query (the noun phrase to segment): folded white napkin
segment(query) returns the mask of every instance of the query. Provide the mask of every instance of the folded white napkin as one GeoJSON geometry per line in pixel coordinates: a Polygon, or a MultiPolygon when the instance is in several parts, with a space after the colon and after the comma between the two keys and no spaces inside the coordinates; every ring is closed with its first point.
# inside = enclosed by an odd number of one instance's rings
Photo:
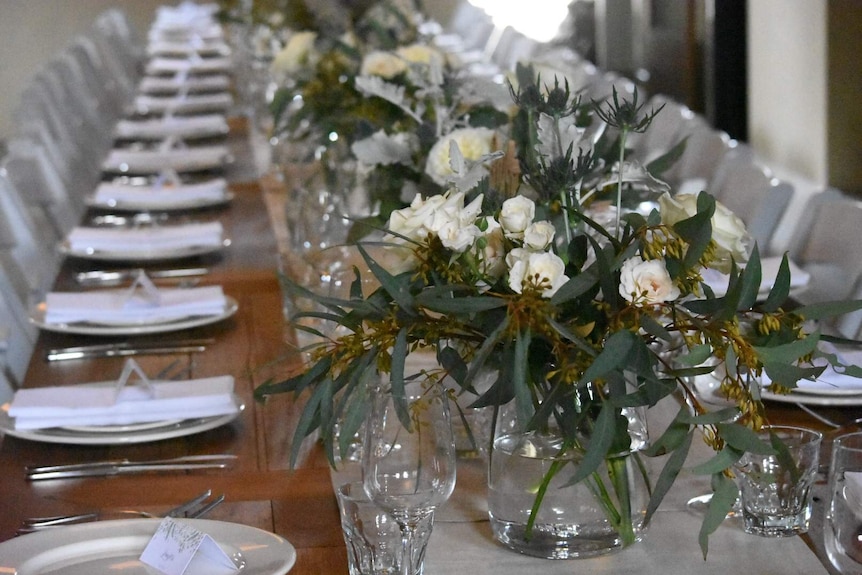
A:
{"type": "Polygon", "coordinates": [[[176,58],[154,57],[146,64],[145,73],[150,75],[169,74],[200,74],[223,73],[230,72],[232,65],[232,60],[228,57],[220,57],[202,58],[198,57],[182,58],[176,58]]]}
{"type": "MultiPolygon", "coordinates": [[[[781,261],[782,257],[763,257],[761,261],[762,280],[758,291],[763,297],[767,296],[773,286],[781,261]]],[[[729,276],[712,269],[705,269],[702,274],[704,281],[714,292],[716,296],[720,297],[724,295],[728,284],[729,276]]],[[[788,259],[790,274],[790,290],[798,290],[805,287],[810,281],[810,274],[788,259]]]]}
{"type": "Polygon", "coordinates": [[[47,294],[45,304],[45,322],[49,324],[64,324],[78,322],[88,322],[111,325],[138,325],[159,322],[164,322],[193,317],[218,315],[226,312],[227,300],[220,286],[205,286],[194,288],[167,288],[159,289],[154,293],[140,289],[100,290],[81,292],[51,292],[47,294]]]}
{"type": "Polygon", "coordinates": [[[81,226],[73,228],[67,237],[69,249],[74,252],[96,251],[121,252],[133,255],[137,253],[150,253],[154,251],[177,250],[200,247],[220,247],[223,243],[223,227],[219,221],[165,226],[153,226],[134,228],[112,227],[89,227],[81,226]]]}
{"type": "Polygon", "coordinates": [[[195,184],[163,185],[141,186],[103,182],[97,188],[92,201],[98,205],[112,205],[133,204],[137,206],[150,206],[164,208],[176,205],[184,205],[190,202],[217,202],[225,199],[227,191],[227,182],[222,177],[195,184]]]}
{"type": "Polygon", "coordinates": [[[114,136],[120,139],[162,139],[170,136],[174,136],[179,138],[220,136],[228,133],[229,129],[225,116],[221,114],[208,114],[200,116],[172,116],[161,118],[141,120],[120,120],[115,126],[114,136]]]}
{"type": "Polygon", "coordinates": [[[134,101],[134,107],[137,112],[144,115],[157,114],[172,114],[181,115],[185,114],[224,113],[233,103],[233,96],[227,92],[195,94],[169,96],[163,96],[142,94],[137,96],[134,101]]]}
{"type": "Polygon", "coordinates": [[[130,173],[157,173],[164,170],[173,170],[177,172],[185,172],[223,168],[229,156],[228,148],[224,145],[211,145],[182,148],[135,149],[127,148],[116,148],[111,150],[103,162],[102,169],[109,172],[130,173]]]}
{"type": "Polygon", "coordinates": [[[224,31],[221,25],[217,23],[208,21],[203,21],[197,24],[192,24],[178,23],[175,25],[155,25],[148,31],[148,42],[167,41],[179,41],[186,42],[201,39],[205,41],[213,41],[224,40],[224,31]]]}
{"type": "Polygon", "coordinates": [[[114,381],[70,386],[60,386],[23,389],[16,391],[9,409],[9,416],[15,417],[15,429],[38,429],[54,427],[122,425],[233,414],[239,410],[233,395],[234,379],[231,375],[192,380],[148,382],[149,386],[127,385],[118,389],[114,381]]]}
{"type": "Polygon", "coordinates": [[[232,53],[231,49],[227,43],[221,40],[214,40],[206,41],[198,37],[183,41],[158,40],[153,42],[149,42],[146,48],[147,56],[154,57],[189,57],[195,55],[203,57],[210,57],[214,56],[229,57],[232,53]]]}
{"type": "Polygon", "coordinates": [[[182,75],[172,76],[144,76],[137,87],[140,94],[175,94],[182,91],[188,94],[194,94],[206,92],[224,92],[230,89],[231,84],[229,76],[222,74],[213,74],[202,76],[186,76],[182,75]]]}

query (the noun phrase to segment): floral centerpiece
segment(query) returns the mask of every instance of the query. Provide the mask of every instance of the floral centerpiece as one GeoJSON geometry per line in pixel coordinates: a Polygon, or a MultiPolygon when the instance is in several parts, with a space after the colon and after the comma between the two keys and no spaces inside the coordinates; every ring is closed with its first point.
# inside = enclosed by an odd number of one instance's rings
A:
{"type": "Polygon", "coordinates": [[[348,299],[322,296],[288,281],[295,295],[316,300],[326,311],[310,313],[339,326],[330,333],[314,332],[320,339],[302,372],[286,380],[264,384],[256,391],[259,398],[281,392],[308,393],[305,411],[296,430],[294,458],[301,440],[318,431],[331,456],[346,449],[368,413],[368,387],[385,374],[396,398],[402,397],[406,378],[453,382],[453,393],[474,394],[473,407],[507,408],[526,433],[555,436],[549,461],[531,491],[530,515],[516,536],[529,544],[550,486],[588,485],[618,548],[635,542],[681,471],[692,440],[701,435],[717,454],[692,471],[711,475],[714,494],[699,537],[705,556],[709,536],[733,505],[737,492],[730,469],[745,450],[765,448],[754,432],[769,420],[760,398],[760,375],[768,374],[772,391],[787,391],[824,368],[811,365],[823,335],[803,329],[805,321],[859,308],[859,303],[823,304],[790,310],[783,307],[789,292],[789,270],[785,260],[765,301],[758,298],[761,275],[759,255],[738,218],[708,194],[676,195],[655,176],[667,157],[648,169],[626,159],[626,142],[632,134],[645,131],[658,110],[647,110],[633,97],[586,103],[559,83],[545,84],[523,68],[511,93],[516,110],[508,130],[495,129],[499,153],[483,148],[474,163],[464,159],[471,140],[447,139],[447,150],[432,150],[426,158],[447,190],[442,195],[416,196],[408,207],[392,211],[374,258],[368,245],[358,244],[366,268],[380,286],[371,294],[363,294],[359,268],[348,299]],[[649,443],[637,434],[637,411],[672,395],[683,398],[678,414],[662,436],[649,443]],[[690,387],[690,377],[711,373],[721,374],[721,389],[737,406],[710,412],[690,387]],[[643,474],[643,457],[666,455],[664,465],[642,506],[627,478],[643,474]],[[433,348],[439,367],[411,375],[406,367],[411,351],[433,348]],[[707,268],[729,274],[720,298],[702,278],[707,268]],[[478,374],[492,373],[491,384],[480,391],[473,386],[478,374]]]}

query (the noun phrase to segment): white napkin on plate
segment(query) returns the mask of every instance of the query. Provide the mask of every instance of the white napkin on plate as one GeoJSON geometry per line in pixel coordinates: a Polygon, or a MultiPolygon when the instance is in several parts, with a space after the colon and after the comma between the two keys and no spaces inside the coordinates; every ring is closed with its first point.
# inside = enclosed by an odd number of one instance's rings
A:
{"type": "Polygon", "coordinates": [[[134,109],[139,113],[144,115],[153,114],[174,114],[179,115],[188,114],[223,113],[233,105],[233,96],[228,92],[162,96],[142,94],[137,96],[134,101],[134,109]]]}
{"type": "Polygon", "coordinates": [[[207,114],[199,116],[170,116],[162,118],[139,120],[121,120],[116,123],[114,133],[115,137],[122,139],[161,139],[172,136],[180,138],[216,136],[228,134],[229,128],[225,115],[219,114],[207,114]]]}
{"type": "Polygon", "coordinates": [[[232,63],[231,57],[222,57],[200,58],[201,57],[178,58],[154,57],[146,64],[145,73],[151,75],[184,73],[182,74],[194,74],[225,73],[231,70],[232,63]]]}
{"type": "Polygon", "coordinates": [[[231,375],[191,380],[148,382],[148,386],[128,385],[118,389],[114,381],[70,386],[59,386],[22,389],[15,392],[8,413],[10,417],[15,417],[15,429],[38,429],[54,427],[122,425],[224,415],[236,413],[239,409],[233,395],[234,379],[231,375]]]}
{"type": "Polygon", "coordinates": [[[183,90],[186,94],[192,94],[204,92],[225,92],[229,90],[231,85],[230,77],[223,74],[213,74],[202,76],[187,76],[183,75],[169,76],[144,76],[137,87],[140,94],[174,94],[183,90]]]}
{"type": "Polygon", "coordinates": [[[156,295],[135,289],[97,290],[82,292],[51,292],[47,294],[45,302],[45,323],[50,324],[62,324],[78,322],[89,322],[110,325],[141,325],[158,322],[165,322],[192,317],[217,315],[225,313],[227,301],[221,286],[206,286],[193,288],[166,288],[158,289],[156,295]]]}
{"type": "MultiPolygon", "coordinates": [[[[761,284],[759,288],[759,294],[764,297],[768,296],[776,278],[782,257],[763,257],[761,261],[761,284]]],[[[717,297],[723,296],[728,284],[729,276],[712,269],[705,269],[702,273],[705,283],[711,287],[717,297]]],[[[809,273],[795,264],[792,260],[788,260],[790,273],[790,291],[802,289],[809,284],[811,278],[809,273]]]]}
{"type": "Polygon", "coordinates": [[[219,221],[209,222],[164,226],[151,226],[135,228],[111,227],[85,227],[81,226],[73,228],[67,237],[69,249],[74,252],[100,251],[129,253],[131,255],[138,253],[150,253],[156,251],[181,250],[190,248],[223,246],[223,227],[219,221]]]}
{"type": "Polygon", "coordinates": [[[205,41],[199,38],[194,38],[187,41],[174,41],[158,40],[153,42],[149,42],[146,48],[147,55],[151,57],[188,57],[193,55],[197,55],[202,57],[213,56],[229,57],[232,51],[229,45],[222,40],[205,41]]]}
{"type": "Polygon", "coordinates": [[[213,145],[182,148],[136,149],[118,148],[112,149],[102,164],[103,170],[114,173],[157,173],[164,170],[173,170],[179,172],[186,172],[222,168],[230,155],[226,145],[213,145]]]}
{"type": "Polygon", "coordinates": [[[183,184],[173,185],[169,184],[142,186],[104,182],[98,186],[93,196],[93,203],[100,205],[120,205],[129,203],[141,206],[148,206],[164,208],[198,201],[205,202],[217,202],[226,199],[227,182],[222,177],[194,184],[183,184]]]}

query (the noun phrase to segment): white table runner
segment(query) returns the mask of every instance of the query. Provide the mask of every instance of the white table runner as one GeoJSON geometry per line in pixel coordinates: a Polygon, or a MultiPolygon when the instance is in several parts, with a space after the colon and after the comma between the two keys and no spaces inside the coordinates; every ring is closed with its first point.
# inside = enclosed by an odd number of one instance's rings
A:
{"type": "MultiPolygon", "coordinates": [[[[727,520],[709,539],[709,557],[704,562],[698,543],[701,517],[686,507],[689,498],[709,492],[709,476],[681,476],[656,513],[642,541],[622,551],[592,559],[548,560],[521,555],[504,547],[493,539],[487,512],[484,464],[477,460],[459,460],[456,490],[447,504],[436,512],[433,531],[426,554],[425,572],[435,575],[521,575],[532,573],[547,575],[585,573],[593,575],[631,573],[671,575],[726,575],[730,573],[750,573],[760,575],[811,575],[829,573],[818,558],[800,537],[769,539],[746,534],[742,531],[741,520],[727,520]]],[[[360,478],[359,464],[349,464],[332,472],[333,486],[360,478]]],[[[709,448],[696,440],[688,461],[700,461],[709,456],[709,448]]],[[[650,415],[665,415],[675,409],[672,404],[650,415]]]]}

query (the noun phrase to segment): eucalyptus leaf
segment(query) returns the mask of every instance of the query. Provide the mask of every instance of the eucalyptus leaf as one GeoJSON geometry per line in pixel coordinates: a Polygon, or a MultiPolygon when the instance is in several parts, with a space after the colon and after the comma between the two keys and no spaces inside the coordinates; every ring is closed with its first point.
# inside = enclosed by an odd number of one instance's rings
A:
{"type": "Polygon", "coordinates": [[[676,357],[676,362],[682,365],[689,366],[697,366],[703,363],[712,356],[713,351],[711,345],[701,344],[702,345],[697,345],[688,350],[688,353],[682,354],[676,357]]]}
{"type": "Polygon", "coordinates": [[[820,302],[807,305],[797,308],[794,312],[808,320],[820,320],[832,318],[862,309],[862,300],[848,300],[846,301],[840,301],[820,302]]]}
{"type": "Polygon", "coordinates": [[[781,261],[777,274],[766,300],[761,306],[762,310],[768,313],[774,313],[786,302],[790,292],[790,280],[791,278],[788,259],[786,254],[784,254],[781,261]]]}
{"type": "Polygon", "coordinates": [[[398,333],[392,350],[391,371],[390,376],[391,392],[398,417],[402,424],[408,431],[412,429],[412,425],[406,403],[405,380],[405,365],[407,353],[407,332],[406,328],[402,328],[398,333]]]}
{"type": "Polygon", "coordinates": [[[715,473],[713,477],[713,493],[699,533],[699,542],[705,561],[708,553],[708,538],[724,521],[738,499],[739,491],[735,482],[720,473],[715,473]]]}
{"type": "Polygon", "coordinates": [[[754,453],[764,455],[773,455],[775,451],[772,446],[764,442],[758,435],[758,434],[746,426],[734,423],[719,423],[715,425],[721,437],[727,444],[740,451],[754,453]]]}
{"type": "Polygon", "coordinates": [[[651,518],[658,508],[666,495],[671,489],[683,466],[688,455],[692,441],[693,433],[687,432],[682,435],[681,439],[672,451],[671,455],[666,462],[655,484],[646,512],[644,519],[645,524],[649,522],[651,518]]]}
{"type": "Polygon", "coordinates": [[[697,465],[690,469],[691,473],[698,475],[711,475],[723,472],[737,462],[741,457],[743,453],[742,451],[727,445],[723,449],[706,462],[697,465]]]}
{"type": "Polygon", "coordinates": [[[579,483],[591,475],[602,463],[607,455],[615,437],[616,421],[616,411],[609,403],[604,403],[595,422],[595,426],[583,458],[579,461],[575,472],[565,485],[569,486],[579,483]]]}

